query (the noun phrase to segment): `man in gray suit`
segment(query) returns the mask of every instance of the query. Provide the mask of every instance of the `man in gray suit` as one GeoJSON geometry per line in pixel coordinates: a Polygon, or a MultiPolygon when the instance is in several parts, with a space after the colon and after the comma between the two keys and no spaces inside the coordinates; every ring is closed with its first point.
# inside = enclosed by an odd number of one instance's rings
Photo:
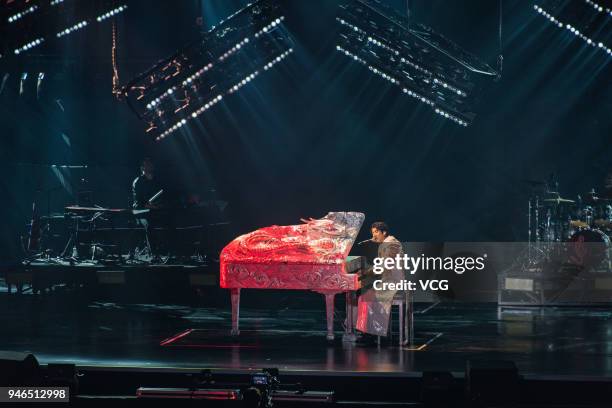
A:
{"type": "MultiPolygon", "coordinates": [[[[403,269],[393,268],[385,268],[382,274],[374,274],[372,267],[361,277],[362,290],[358,302],[356,315],[357,319],[355,328],[365,334],[357,342],[367,344],[373,342],[377,336],[387,336],[389,320],[392,302],[396,292],[395,290],[375,290],[373,285],[375,280],[381,280],[385,283],[399,283],[405,276],[403,269]]],[[[385,222],[376,222],[371,225],[372,241],[379,243],[378,258],[394,258],[398,255],[403,256],[402,243],[389,233],[389,228],[385,222]]]]}

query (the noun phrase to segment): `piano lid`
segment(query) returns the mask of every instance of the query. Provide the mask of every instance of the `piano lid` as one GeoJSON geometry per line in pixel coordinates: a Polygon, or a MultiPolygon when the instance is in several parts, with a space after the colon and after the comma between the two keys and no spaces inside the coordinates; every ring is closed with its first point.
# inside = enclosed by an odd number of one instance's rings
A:
{"type": "Polygon", "coordinates": [[[221,253],[221,263],[256,263],[273,264],[278,263],[301,264],[340,264],[344,262],[356,238],[365,218],[364,213],[354,212],[330,212],[324,218],[311,220],[307,223],[299,225],[266,227],[238,237],[225,247],[221,253]]]}

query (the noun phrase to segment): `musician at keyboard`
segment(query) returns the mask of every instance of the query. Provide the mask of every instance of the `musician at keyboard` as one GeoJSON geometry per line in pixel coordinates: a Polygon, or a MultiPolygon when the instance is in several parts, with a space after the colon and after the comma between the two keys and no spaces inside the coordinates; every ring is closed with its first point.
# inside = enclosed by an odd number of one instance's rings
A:
{"type": "Polygon", "coordinates": [[[149,213],[149,210],[156,210],[161,208],[160,192],[163,192],[161,185],[155,177],[155,167],[152,159],[147,157],[142,160],[140,168],[141,174],[132,182],[132,189],[133,201],[132,205],[135,210],[146,210],[135,216],[137,223],[143,227],[145,231],[146,246],[152,256],[158,254],[164,241],[173,241],[160,234],[154,233],[155,228],[168,223],[168,217],[157,214],[153,215],[149,213]]]}
{"type": "MultiPolygon", "coordinates": [[[[351,314],[356,318],[355,328],[364,334],[357,343],[367,344],[374,343],[376,336],[387,336],[391,307],[396,291],[388,290],[375,290],[373,286],[374,281],[380,279],[384,282],[392,282],[399,283],[405,276],[403,269],[385,269],[382,274],[374,274],[370,267],[360,278],[361,284],[361,293],[358,299],[357,311],[351,314]]],[[[398,255],[403,256],[403,251],[401,242],[389,234],[389,228],[385,222],[376,222],[371,225],[372,241],[378,243],[378,258],[394,258],[398,255]]]]}
{"type": "Polygon", "coordinates": [[[158,208],[160,203],[156,200],[150,200],[161,190],[161,186],[155,177],[155,169],[154,164],[151,158],[144,158],[140,166],[141,174],[132,182],[133,204],[133,208],[137,209],[152,208],[158,208]]]}

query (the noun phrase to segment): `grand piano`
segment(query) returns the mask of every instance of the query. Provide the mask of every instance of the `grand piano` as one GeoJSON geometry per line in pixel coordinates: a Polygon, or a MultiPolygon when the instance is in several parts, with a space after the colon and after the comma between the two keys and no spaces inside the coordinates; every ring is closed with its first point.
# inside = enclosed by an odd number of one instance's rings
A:
{"type": "Polygon", "coordinates": [[[345,293],[347,313],[344,338],[350,340],[354,337],[352,307],[355,303],[355,292],[360,286],[357,272],[365,267],[365,257],[348,257],[349,252],[365,218],[364,214],[356,212],[331,212],[321,219],[311,219],[302,225],[276,226],[265,227],[238,237],[228,244],[222,251],[220,257],[220,287],[230,289],[232,310],[232,335],[239,335],[239,316],[240,292],[242,288],[264,289],[312,290],[324,295],[326,305],[327,337],[331,341],[334,337],[333,323],[335,294],[345,293]]]}

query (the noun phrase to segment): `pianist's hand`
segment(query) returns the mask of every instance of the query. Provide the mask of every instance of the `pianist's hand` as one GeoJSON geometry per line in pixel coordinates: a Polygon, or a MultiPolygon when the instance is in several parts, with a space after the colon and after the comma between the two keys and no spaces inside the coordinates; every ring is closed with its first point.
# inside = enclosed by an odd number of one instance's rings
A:
{"type": "Polygon", "coordinates": [[[358,269],[357,271],[358,279],[363,279],[367,277],[372,277],[377,275],[373,273],[373,268],[374,267],[370,266],[365,269],[358,269]]]}
{"type": "Polygon", "coordinates": [[[309,223],[316,220],[317,219],[315,219],[311,217],[307,218],[309,219],[300,218],[300,222],[301,221],[304,223],[309,223]]]}

